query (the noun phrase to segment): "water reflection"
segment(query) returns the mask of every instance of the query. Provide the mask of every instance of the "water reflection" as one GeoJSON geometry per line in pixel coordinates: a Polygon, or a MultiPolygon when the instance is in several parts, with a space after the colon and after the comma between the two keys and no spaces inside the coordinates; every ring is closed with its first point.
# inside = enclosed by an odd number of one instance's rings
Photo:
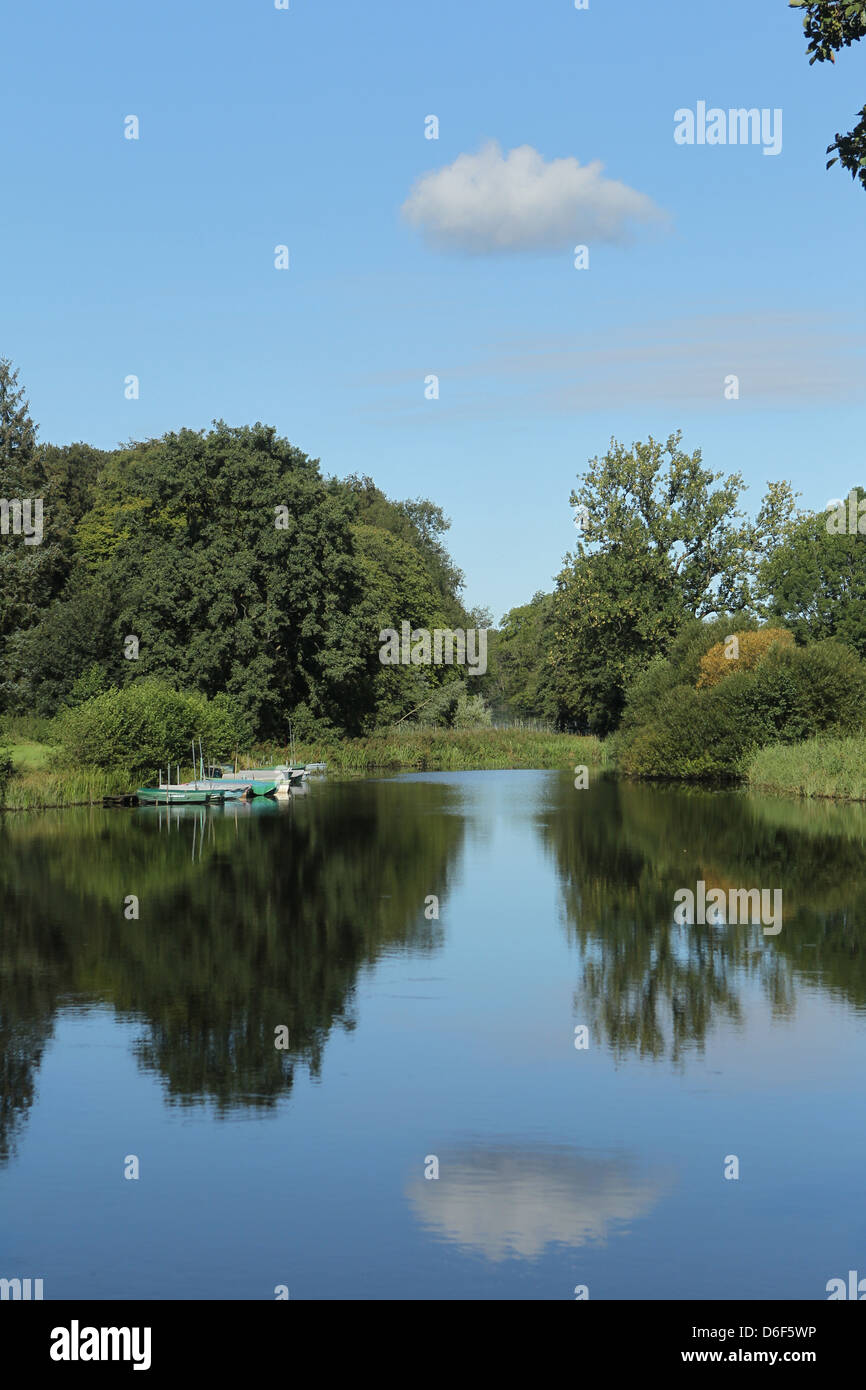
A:
{"type": "Polygon", "coordinates": [[[863,807],[818,807],[731,791],[701,791],[651,786],[604,778],[588,793],[555,778],[536,823],[558,870],[567,929],[582,949],[574,1010],[617,1053],[682,1061],[687,1050],[704,1048],[709,1030],[722,1020],[741,1022],[747,983],[757,982],[778,1018],[792,1015],[804,980],[841,994],[858,1009],[866,1007],[866,955],[862,923],[866,906],[866,812],[863,807]],[[765,937],[759,924],[678,926],[673,921],[674,893],[703,879],[708,890],[759,886],[783,890],[783,926],[778,936],[765,937]]]}
{"type": "MultiPolygon", "coordinates": [[[[431,952],[441,946],[443,926],[423,916],[428,894],[446,895],[461,856],[489,854],[500,794],[514,798],[509,824],[524,839],[529,816],[558,876],[567,933],[579,947],[574,1015],[617,1055],[682,1061],[689,1050],[702,1049],[713,1026],[743,1021],[754,989],[764,993],[776,1018],[790,1018],[806,985],[866,1009],[866,956],[862,923],[866,914],[866,811],[861,807],[813,806],[731,792],[694,792],[596,779],[588,791],[575,791],[570,777],[549,775],[537,814],[521,798],[527,774],[498,774],[482,815],[470,824],[460,777],[329,784],[283,806],[261,800],[215,808],[150,808],[129,812],[83,811],[0,818],[0,1158],[4,1157],[34,1098],[35,1080],[59,1010],[67,1003],[105,1002],[141,1028],[135,1051],[141,1066],[160,1077],[167,1099],[182,1105],[209,1103],[219,1110],[272,1108],[290,1091],[297,1066],[318,1076],[330,1031],[355,1027],[354,999],[359,973],[389,951],[431,952]],[[674,892],[701,879],[710,887],[779,887],[784,894],[783,930],[772,938],[756,926],[677,926],[673,920],[674,892]],[[289,1050],[274,1048],[275,1028],[289,1028],[289,1050]],[[123,910],[134,894],[140,915],[131,921],[123,910]]],[[[505,857],[495,871],[507,877],[512,865],[505,857]]]]}
{"type": "Polygon", "coordinates": [[[419,797],[415,787],[370,782],[328,789],[327,797],[308,796],[299,806],[240,802],[222,809],[148,807],[132,812],[84,811],[0,818],[0,1049],[3,1058],[0,1158],[8,1156],[13,1137],[34,1098],[34,1078],[62,1003],[104,1001],[144,1028],[136,1049],[140,1065],[159,1074],[169,1099],[184,1105],[208,1100],[223,1112],[236,1106],[270,1107],[290,1090],[296,1065],[319,1074],[326,1039],[333,1028],[353,1029],[357,973],[387,950],[432,951],[440,940],[440,925],[423,917],[425,894],[445,894],[462,844],[463,821],[456,789],[440,784],[419,797]],[[289,1027],[289,1050],[275,1049],[275,1028],[289,1027]],[[130,894],[138,898],[139,917],[130,921],[123,911],[130,894]]]}
{"type": "Polygon", "coordinates": [[[475,1148],[442,1155],[439,1179],[413,1178],[405,1194],[416,1218],[433,1234],[499,1262],[515,1256],[532,1259],[544,1254],[546,1247],[557,1243],[574,1247],[606,1243],[610,1235],[628,1233],[629,1223],[648,1214],[673,1182],[670,1172],[644,1172],[635,1160],[624,1156],[596,1156],[551,1146],[501,1146],[494,1148],[475,1148]]]}

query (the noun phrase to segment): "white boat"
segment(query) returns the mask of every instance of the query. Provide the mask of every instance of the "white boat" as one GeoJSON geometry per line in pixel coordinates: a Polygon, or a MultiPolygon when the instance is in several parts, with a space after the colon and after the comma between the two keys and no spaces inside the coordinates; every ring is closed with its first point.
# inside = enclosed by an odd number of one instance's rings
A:
{"type": "Polygon", "coordinates": [[[304,776],[306,770],[302,767],[294,767],[287,765],[279,765],[279,766],[267,769],[251,769],[239,770],[234,776],[239,780],[257,779],[261,780],[265,779],[276,782],[278,787],[282,784],[288,785],[300,782],[304,776]]]}

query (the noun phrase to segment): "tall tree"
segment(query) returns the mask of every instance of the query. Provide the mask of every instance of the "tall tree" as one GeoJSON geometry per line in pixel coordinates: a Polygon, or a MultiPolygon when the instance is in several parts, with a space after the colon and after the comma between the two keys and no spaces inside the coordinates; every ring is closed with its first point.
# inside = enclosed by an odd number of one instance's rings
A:
{"type": "MultiPolygon", "coordinates": [[[[759,593],[766,616],[782,619],[802,643],[836,637],[866,658],[866,540],[858,530],[834,529],[834,513],[799,512],[792,508],[786,524],[780,530],[775,543],[764,555],[759,570],[759,593]]],[[[851,489],[859,502],[866,494],[861,487],[851,489]]]]}
{"type": "Polygon", "coordinates": [[[36,449],[37,429],[29,413],[29,405],[23,389],[18,384],[18,372],[4,356],[0,361],[0,495],[7,498],[25,496],[33,479],[33,462],[36,449]]]}
{"type": "MultiPolygon", "coordinates": [[[[789,7],[805,10],[803,22],[808,42],[807,49],[810,65],[818,61],[835,63],[835,54],[866,36],[866,0],[789,0],[789,7]]],[[[834,156],[827,161],[827,169],[837,162],[866,188],[866,105],[859,111],[859,120],[853,129],[844,135],[837,132],[834,142],[827,147],[827,154],[834,156]]]]}
{"type": "Polygon", "coordinates": [[[538,591],[528,604],[511,609],[502,619],[492,647],[491,655],[495,657],[496,682],[493,695],[509,714],[522,718],[527,717],[555,718],[559,711],[551,687],[552,670],[551,651],[553,636],[554,596],[538,591]]]}
{"type": "MultiPolygon", "coordinates": [[[[41,608],[50,600],[57,559],[57,548],[43,543],[27,543],[25,536],[11,532],[0,536],[0,711],[8,706],[10,697],[6,668],[6,648],[11,637],[33,625],[37,621],[41,608]]],[[[7,502],[27,500],[32,508],[37,498],[43,501],[43,482],[36,445],[37,428],[30,415],[29,404],[18,382],[18,372],[7,358],[0,358],[0,498],[7,502]]],[[[48,519],[43,516],[43,537],[48,519]]]]}
{"type": "Polygon", "coordinates": [[[552,656],[561,719],[573,719],[602,734],[617,726],[626,687],[652,656],[662,654],[683,620],[748,607],[760,533],[737,507],[745,483],[739,473],[727,475],[704,468],[699,449],[690,454],[681,450],[679,431],[662,443],[651,438],[628,449],[613,439],[605,457],[592,459],[570,501],[582,520],[582,538],[558,578],[555,608],[556,633],[552,656]]]}

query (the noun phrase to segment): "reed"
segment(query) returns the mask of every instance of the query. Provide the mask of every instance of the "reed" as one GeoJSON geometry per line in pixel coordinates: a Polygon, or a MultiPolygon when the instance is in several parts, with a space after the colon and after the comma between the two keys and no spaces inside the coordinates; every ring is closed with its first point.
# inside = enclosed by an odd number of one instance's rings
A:
{"type": "MultiPolygon", "coordinates": [[[[505,769],[512,768],[572,768],[579,764],[607,767],[612,764],[604,743],[599,738],[514,729],[465,731],[443,729],[387,730],[360,739],[325,739],[296,745],[296,762],[327,762],[329,772],[353,775],[385,770],[398,771],[505,769]]],[[[125,794],[142,782],[127,771],[65,766],[62,760],[49,768],[40,766],[39,745],[12,744],[11,750],[14,769],[12,776],[0,784],[0,810],[33,810],[99,803],[104,796],[125,794]]],[[[289,749],[269,744],[256,746],[244,759],[249,766],[263,766],[288,761],[289,749]]]]}
{"type": "Polygon", "coordinates": [[[82,768],[71,770],[26,770],[11,777],[0,789],[0,809],[7,811],[33,810],[99,803],[104,796],[122,794],[131,790],[128,772],[82,768]]]}
{"type": "Polygon", "coordinates": [[[797,743],[767,745],[754,754],[746,769],[746,779],[753,788],[797,795],[810,798],[836,798],[857,801],[866,801],[866,734],[838,738],[819,737],[797,743]]]}
{"type": "MultiPolygon", "coordinates": [[[[569,768],[581,764],[606,767],[610,762],[604,742],[596,737],[538,732],[511,728],[474,730],[424,729],[407,730],[397,728],[354,739],[323,739],[296,744],[295,762],[326,762],[331,772],[356,773],[377,770],[470,770],[524,768],[569,768]]],[[[255,766],[288,760],[288,750],[274,745],[261,745],[250,754],[255,766]]]]}

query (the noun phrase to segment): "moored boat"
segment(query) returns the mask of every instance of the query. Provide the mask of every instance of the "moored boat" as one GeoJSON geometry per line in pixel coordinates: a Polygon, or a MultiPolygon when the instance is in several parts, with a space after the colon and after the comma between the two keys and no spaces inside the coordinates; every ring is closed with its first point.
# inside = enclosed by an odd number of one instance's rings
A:
{"type": "Polygon", "coordinates": [[[238,779],[251,780],[270,780],[277,788],[281,785],[287,785],[301,780],[304,768],[281,765],[276,767],[265,769],[247,769],[239,770],[235,775],[238,779]]]}
{"type": "MultiPolygon", "coordinates": [[[[190,790],[202,789],[211,793],[219,793],[226,799],[243,799],[255,795],[264,795],[269,794],[267,790],[263,790],[253,786],[252,782],[220,777],[222,778],[206,778],[180,785],[185,789],[190,790]]],[[[261,787],[265,787],[269,784],[261,783],[261,787]]]]}
{"type": "Polygon", "coordinates": [[[182,785],[153,787],[141,787],[137,789],[135,795],[140,803],[149,804],[199,804],[218,803],[224,801],[224,794],[182,785]]]}

